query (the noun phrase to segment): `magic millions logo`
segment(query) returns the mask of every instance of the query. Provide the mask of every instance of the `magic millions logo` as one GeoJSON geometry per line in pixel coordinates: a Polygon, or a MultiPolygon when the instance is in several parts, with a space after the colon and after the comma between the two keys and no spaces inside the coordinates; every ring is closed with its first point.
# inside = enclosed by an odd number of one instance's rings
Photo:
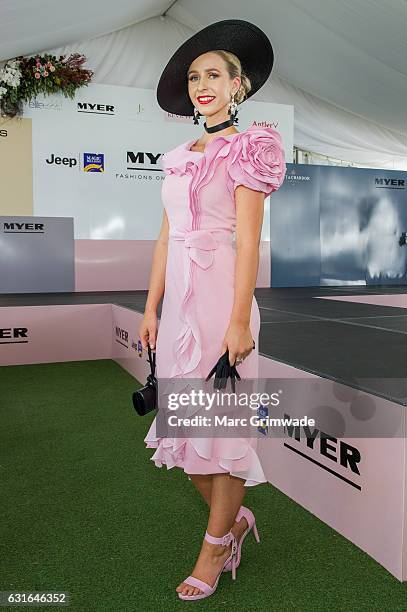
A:
{"type": "Polygon", "coordinates": [[[83,172],[105,172],[104,158],[104,154],[98,153],[100,154],[92,153],[83,153],[83,172]]]}

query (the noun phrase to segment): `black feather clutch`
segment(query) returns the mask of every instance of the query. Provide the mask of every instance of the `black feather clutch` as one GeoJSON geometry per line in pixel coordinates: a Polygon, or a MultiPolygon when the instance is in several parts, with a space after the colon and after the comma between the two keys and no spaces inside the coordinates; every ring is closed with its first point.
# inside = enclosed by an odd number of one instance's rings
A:
{"type": "Polygon", "coordinates": [[[235,391],[235,379],[241,380],[240,376],[236,369],[235,365],[231,366],[229,362],[229,353],[228,348],[225,353],[221,356],[208,375],[205,380],[207,382],[215,373],[214,384],[214,389],[225,389],[227,385],[227,381],[230,376],[231,382],[231,386],[234,393],[235,391]]]}

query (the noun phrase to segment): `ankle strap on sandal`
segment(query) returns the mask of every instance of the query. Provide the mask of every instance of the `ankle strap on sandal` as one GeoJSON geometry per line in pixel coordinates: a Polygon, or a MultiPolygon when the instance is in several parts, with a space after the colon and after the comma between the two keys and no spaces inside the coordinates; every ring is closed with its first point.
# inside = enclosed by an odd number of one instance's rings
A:
{"type": "Polygon", "coordinates": [[[205,539],[210,543],[215,544],[220,544],[224,546],[229,546],[229,545],[235,538],[234,534],[230,531],[222,537],[215,537],[211,535],[206,531],[205,535],[205,539]]]}

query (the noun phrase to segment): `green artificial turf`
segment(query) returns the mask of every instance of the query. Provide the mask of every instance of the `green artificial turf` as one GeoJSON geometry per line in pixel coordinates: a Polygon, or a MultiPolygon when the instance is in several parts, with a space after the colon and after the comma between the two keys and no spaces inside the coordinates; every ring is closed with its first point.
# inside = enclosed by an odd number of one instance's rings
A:
{"type": "MultiPolygon", "coordinates": [[[[134,379],[115,362],[108,360],[0,367],[1,443],[0,451],[1,497],[1,556],[0,591],[13,590],[70,592],[69,612],[150,612],[188,609],[201,610],[301,612],[348,612],[399,611],[407,609],[407,583],[401,584],[370,557],[268,483],[250,488],[244,502],[255,511],[261,542],[257,545],[251,534],[246,540],[236,582],[232,582],[230,573],[222,575],[216,594],[203,601],[185,602],[179,600],[175,588],[192,570],[206,526],[207,507],[181,469],[156,468],[150,458],[154,451],[146,448],[143,439],[154,416],[139,417],[133,410],[131,396],[137,385],[134,379]]],[[[2,609],[19,610],[34,609],[20,606],[2,609]]],[[[41,606],[36,610],[49,610],[53,608],[41,606]]]]}

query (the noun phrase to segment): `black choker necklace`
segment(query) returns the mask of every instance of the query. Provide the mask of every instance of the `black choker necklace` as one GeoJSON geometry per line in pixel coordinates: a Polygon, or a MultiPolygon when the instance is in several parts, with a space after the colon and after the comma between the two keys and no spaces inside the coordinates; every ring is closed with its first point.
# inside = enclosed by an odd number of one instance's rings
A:
{"type": "Polygon", "coordinates": [[[211,133],[221,130],[233,125],[234,121],[234,117],[231,117],[231,118],[221,123],[214,126],[208,127],[207,126],[205,121],[204,126],[206,132],[211,133]]]}

